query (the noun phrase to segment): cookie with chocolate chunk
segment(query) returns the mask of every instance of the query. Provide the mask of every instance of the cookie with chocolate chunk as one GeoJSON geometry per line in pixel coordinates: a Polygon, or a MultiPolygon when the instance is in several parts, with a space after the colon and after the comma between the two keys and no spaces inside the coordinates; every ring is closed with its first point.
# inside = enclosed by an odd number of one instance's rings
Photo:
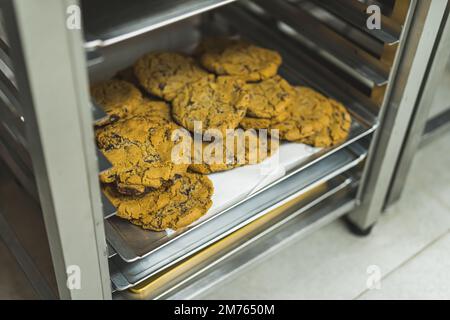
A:
{"type": "Polygon", "coordinates": [[[197,65],[193,58],[187,56],[179,53],[171,52],[155,52],[144,55],[134,64],[134,73],[141,86],[150,93],[167,101],[172,101],[180,90],[186,85],[209,75],[208,73],[197,65]]]}
{"type": "Polygon", "coordinates": [[[333,111],[332,110],[331,120],[328,126],[324,128],[316,134],[299,141],[307,144],[312,145],[316,147],[330,147],[341,143],[345,141],[349,134],[352,120],[350,114],[342,104],[332,99],[328,100],[330,101],[333,111]]]}
{"type": "Polygon", "coordinates": [[[276,75],[279,67],[282,62],[282,58],[277,52],[256,46],[241,40],[225,40],[220,38],[218,39],[208,39],[205,43],[200,45],[198,50],[201,54],[200,59],[202,66],[218,75],[224,75],[237,76],[241,77],[247,81],[253,82],[267,79],[276,75]]]}
{"type": "Polygon", "coordinates": [[[261,118],[268,119],[286,114],[286,108],[293,98],[295,94],[294,90],[286,80],[277,75],[277,76],[271,78],[260,82],[247,84],[246,89],[250,96],[251,103],[248,108],[247,112],[247,116],[255,118],[261,118]]]}
{"type": "Polygon", "coordinates": [[[269,119],[262,119],[247,117],[239,124],[246,129],[250,128],[261,129],[278,130],[280,140],[297,141],[312,136],[328,126],[330,122],[333,109],[329,100],[323,95],[312,89],[304,87],[296,87],[291,101],[289,102],[284,111],[269,119]]]}
{"type": "Polygon", "coordinates": [[[274,154],[278,149],[278,142],[265,135],[259,134],[253,130],[246,131],[239,129],[225,139],[201,144],[201,148],[193,148],[192,164],[189,166],[189,170],[203,174],[208,174],[230,170],[245,165],[250,165],[259,163],[274,154]]]}
{"type": "Polygon", "coordinates": [[[142,94],[134,85],[128,82],[120,80],[112,79],[92,86],[90,91],[93,101],[103,109],[107,115],[107,118],[99,120],[96,124],[96,126],[102,126],[127,117],[131,115],[136,107],[142,102],[142,94]]]}
{"type": "Polygon", "coordinates": [[[138,116],[120,121],[96,131],[96,138],[98,146],[105,156],[112,164],[112,168],[100,173],[100,180],[104,183],[115,183],[119,191],[126,194],[142,194],[150,188],[158,188],[178,174],[186,172],[188,164],[180,163],[172,160],[172,150],[177,144],[172,138],[173,134],[181,128],[172,122],[155,122],[151,119],[144,117],[138,116]]]}
{"type": "Polygon", "coordinates": [[[218,129],[224,136],[227,129],[235,129],[244,117],[250,104],[250,97],[244,87],[244,82],[234,77],[219,77],[216,79],[212,76],[186,85],[172,102],[172,116],[176,122],[190,131],[195,132],[195,121],[202,125],[200,132],[204,132],[210,129],[218,129]]]}
{"type": "Polygon", "coordinates": [[[174,177],[172,181],[158,189],[149,192],[140,196],[129,196],[121,194],[115,189],[113,185],[103,185],[103,191],[107,197],[117,209],[117,215],[122,218],[128,220],[132,223],[146,229],[156,231],[162,231],[168,229],[176,230],[187,226],[198,219],[206,213],[212,204],[213,185],[207,176],[191,173],[185,173],[174,177]]]}

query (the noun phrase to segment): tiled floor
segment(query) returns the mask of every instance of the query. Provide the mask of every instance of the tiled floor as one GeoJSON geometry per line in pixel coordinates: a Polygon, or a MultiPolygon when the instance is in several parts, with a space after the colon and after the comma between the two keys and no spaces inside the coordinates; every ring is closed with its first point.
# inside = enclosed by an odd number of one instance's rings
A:
{"type": "MultiPolygon", "coordinates": [[[[206,295],[199,298],[216,299],[318,299],[363,299],[450,298],[450,169],[450,132],[421,150],[416,157],[401,201],[382,217],[369,237],[359,238],[350,234],[341,221],[337,221],[287,248],[206,295]],[[370,266],[377,268],[381,276],[380,289],[368,289],[367,284],[375,273],[370,273],[370,266]]],[[[0,299],[26,299],[35,297],[25,276],[19,269],[6,247],[0,242],[0,299]]]]}
{"type": "Polygon", "coordinates": [[[341,221],[337,221],[287,248],[216,289],[201,297],[209,299],[386,299],[421,298],[450,298],[450,169],[450,132],[421,150],[416,157],[401,201],[381,218],[370,236],[365,238],[358,238],[349,233],[341,221]],[[372,268],[381,275],[380,288],[368,289],[368,285],[376,274],[372,268]]]}

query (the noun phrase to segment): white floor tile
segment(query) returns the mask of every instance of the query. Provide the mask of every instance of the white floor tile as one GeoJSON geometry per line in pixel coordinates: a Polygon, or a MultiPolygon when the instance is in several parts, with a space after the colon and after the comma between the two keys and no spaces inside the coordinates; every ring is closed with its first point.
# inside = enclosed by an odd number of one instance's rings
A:
{"type": "Polygon", "coordinates": [[[380,281],[380,290],[370,290],[363,294],[359,299],[450,299],[450,234],[446,234],[444,237],[435,242],[414,258],[385,278],[380,281]]]}
{"type": "Polygon", "coordinates": [[[413,166],[408,178],[410,184],[413,183],[419,187],[422,186],[422,190],[430,197],[430,201],[436,200],[445,205],[450,211],[450,132],[449,132],[420,150],[420,151],[414,160],[413,166]]]}

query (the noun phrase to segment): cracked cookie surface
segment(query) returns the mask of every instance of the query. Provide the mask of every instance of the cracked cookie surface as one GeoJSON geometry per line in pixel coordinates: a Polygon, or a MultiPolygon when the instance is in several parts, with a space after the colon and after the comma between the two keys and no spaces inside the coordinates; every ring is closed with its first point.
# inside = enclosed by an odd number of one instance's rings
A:
{"type": "Polygon", "coordinates": [[[90,90],[94,102],[100,106],[104,110],[107,115],[107,118],[101,120],[96,123],[97,126],[102,126],[127,117],[131,115],[136,107],[142,102],[142,94],[134,85],[128,82],[120,80],[113,79],[111,80],[105,81],[92,86],[90,90]]]}
{"type": "Polygon", "coordinates": [[[294,90],[285,79],[279,76],[274,77],[257,83],[250,83],[246,85],[246,89],[249,93],[251,102],[247,111],[247,116],[257,118],[264,118],[268,119],[285,114],[286,106],[293,100],[294,90]]]}
{"type": "Polygon", "coordinates": [[[270,130],[278,130],[280,140],[297,141],[311,136],[319,132],[330,124],[333,109],[330,102],[326,97],[312,89],[305,87],[296,87],[294,96],[287,106],[285,111],[270,119],[261,119],[246,117],[240,124],[244,129],[252,128],[259,129],[266,128],[270,130]]]}
{"type": "Polygon", "coordinates": [[[249,96],[244,87],[245,83],[234,77],[219,77],[216,79],[213,77],[208,77],[192,83],[187,84],[178,94],[176,98],[172,101],[172,115],[175,121],[190,131],[194,133],[194,122],[201,122],[202,127],[201,132],[211,129],[216,129],[225,135],[226,129],[235,129],[244,117],[250,102],[249,96]]]}
{"type": "Polygon", "coordinates": [[[214,191],[212,183],[207,176],[191,173],[187,173],[175,176],[173,180],[159,189],[153,190],[142,196],[128,196],[120,194],[112,185],[104,185],[102,188],[106,196],[117,209],[118,216],[128,220],[132,223],[146,229],[156,231],[162,231],[168,229],[176,230],[189,225],[205,214],[211,206],[212,202],[211,198],[214,191]]]}
{"type": "Polygon", "coordinates": [[[282,62],[282,58],[277,52],[250,44],[241,40],[207,39],[204,44],[200,44],[198,51],[201,53],[200,60],[203,67],[219,75],[228,75],[241,77],[247,81],[258,81],[270,78],[276,75],[279,67],[282,62]]]}
{"type": "Polygon", "coordinates": [[[134,65],[134,73],[141,86],[150,93],[167,101],[172,101],[175,97],[180,89],[190,82],[196,81],[204,77],[208,76],[208,73],[197,65],[193,58],[178,53],[170,52],[156,52],[147,54],[140,58],[134,65]]]}
{"type": "Polygon", "coordinates": [[[208,143],[204,142],[201,149],[194,147],[192,152],[193,156],[192,159],[193,163],[189,166],[189,170],[203,174],[208,174],[230,170],[245,165],[258,164],[275,153],[278,149],[278,141],[271,142],[271,138],[266,135],[268,134],[258,136],[255,130],[249,130],[245,132],[241,129],[235,131],[233,136],[229,136],[226,140],[222,141],[221,140],[208,143]]]}
{"type": "Polygon", "coordinates": [[[345,141],[348,137],[350,131],[352,119],[349,113],[344,106],[340,103],[330,98],[330,102],[333,109],[330,124],[325,128],[324,128],[316,134],[312,136],[308,137],[301,142],[318,147],[330,147],[341,143],[345,141]]]}
{"type": "Polygon", "coordinates": [[[113,166],[109,169],[100,173],[100,180],[104,183],[115,183],[119,191],[126,194],[142,194],[150,188],[158,188],[178,174],[186,172],[188,164],[179,163],[172,161],[172,149],[176,144],[172,139],[172,134],[181,128],[172,122],[163,122],[157,123],[153,120],[140,116],[119,121],[101,129],[96,132],[97,143],[100,149],[113,166]]]}

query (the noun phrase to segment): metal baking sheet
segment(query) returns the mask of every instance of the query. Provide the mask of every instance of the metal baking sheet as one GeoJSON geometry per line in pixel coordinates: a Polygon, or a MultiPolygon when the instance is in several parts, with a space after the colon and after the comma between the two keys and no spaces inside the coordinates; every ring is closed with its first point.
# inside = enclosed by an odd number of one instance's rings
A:
{"type": "MultiPolygon", "coordinates": [[[[131,224],[127,221],[116,217],[112,217],[105,222],[106,235],[109,243],[111,244],[122,259],[129,262],[137,260],[152,254],[153,256],[167,245],[181,238],[186,238],[189,234],[207,224],[211,224],[215,220],[226,214],[226,224],[222,225],[220,221],[216,223],[217,230],[213,229],[216,234],[218,230],[221,234],[226,234],[227,227],[230,230],[240,224],[249,222],[257,216],[256,212],[247,211],[242,205],[249,200],[254,198],[261,197],[261,193],[266,193],[268,189],[283,181],[291,179],[294,176],[298,177],[297,186],[302,187],[306,186],[316,179],[320,178],[328,174],[334,174],[333,170],[339,173],[339,169],[353,160],[355,156],[345,150],[338,152],[336,148],[332,154],[317,152],[322,155],[318,157],[314,155],[307,159],[300,165],[288,171],[282,178],[275,181],[259,191],[236,203],[231,207],[208,217],[199,223],[169,235],[165,232],[157,232],[147,231],[131,224]],[[331,158],[325,162],[319,160],[326,157],[331,158]],[[235,212],[236,217],[232,218],[233,214],[230,212],[235,212]],[[241,204],[241,209],[235,209],[241,204]],[[312,166],[312,170],[305,170],[312,166]]],[[[201,241],[207,241],[209,236],[205,235],[198,239],[186,246],[184,249],[199,245],[201,241]]],[[[289,191],[281,193],[281,196],[289,196],[289,191]]]]}
{"type": "MultiPolygon", "coordinates": [[[[297,198],[324,183],[340,176],[345,172],[358,165],[365,157],[365,153],[356,155],[346,150],[342,151],[321,162],[282,181],[274,187],[266,189],[248,201],[245,201],[205,224],[200,225],[197,229],[173,242],[167,244],[162,250],[158,250],[143,259],[129,263],[117,256],[109,261],[115,271],[110,277],[120,291],[147,278],[209,245],[248,224],[285,203],[297,198]],[[126,278],[129,286],[122,286],[126,278]],[[115,279],[117,275],[117,285],[115,279]]],[[[325,200],[321,195],[315,200],[320,201],[325,200]]],[[[322,195],[328,195],[327,191],[322,195]]]]}
{"type": "Polygon", "coordinates": [[[237,0],[135,0],[131,1],[115,0],[83,0],[81,2],[83,13],[83,19],[85,34],[85,48],[92,50],[114,44],[170,24],[216,8],[237,0]]]}
{"type": "MultiPolygon", "coordinates": [[[[300,51],[283,37],[277,37],[276,31],[262,30],[258,21],[248,20],[243,20],[239,23],[248,24],[248,28],[242,31],[242,36],[247,38],[264,47],[274,48],[280,52],[283,57],[284,62],[280,69],[280,74],[286,78],[292,85],[308,85],[342,102],[348,107],[353,119],[352,126],[348,140],[339,146],[320,150],[299,162],[294,166],[287,169],[285,174],[279,179],[270,185],[274,185],[291,176],[305,170],[316,163],[334,155],[344,148],[372,133],[377,127],[377,119],[371,111],[376,108],[371,100],[347,84],[343,83],[342,79],[334,79],[337,77],[332,72],[315,60],[315,56],[304,53],[300,51]]],[[[120,257],[126,261],[134,261],[156,252],[168,244],[186,236],[198,228],[199,224],[184,229],[169,235],[165,232],[156,232],[146,231],[117,217],[112,217],[105,222],[106,233],[108,241],[115,249],[120,257]]],[[[231,208],[226,208],[202,221],[202,225],[207,221],[209,223],[224,214],[231,208]]],[[[217,12],[221,15],[221,11],[235,13],[231,9],[236,5],[230,5],[221,9],[217,12]]],[[[244,197],[235,203],[241,203],[253,197],[254,193],[251,197],[244,197]]],[[[233,206],[238,204],[229,204],[233,206]]]]}

